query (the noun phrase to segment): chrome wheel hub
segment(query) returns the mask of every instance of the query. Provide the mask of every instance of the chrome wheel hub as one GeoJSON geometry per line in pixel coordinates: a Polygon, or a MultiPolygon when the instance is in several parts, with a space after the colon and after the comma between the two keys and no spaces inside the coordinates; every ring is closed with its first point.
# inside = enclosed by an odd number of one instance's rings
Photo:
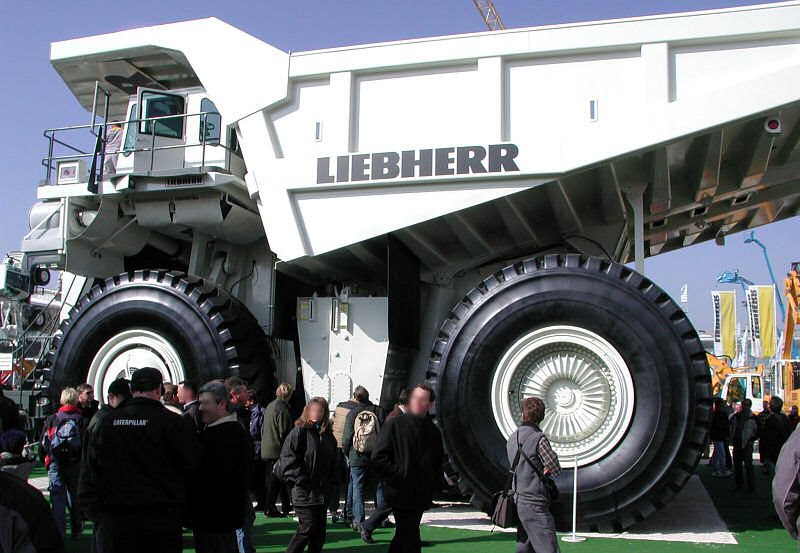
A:
{"type": "Polygon", "coordinates": [[[117,378],[130,378],[135,369],[147,366],[159,369],[165,382],[178,383],[186,378],[184,367],[180,356],[173,345],[165,337],[146,329],[130,329],[117,334],[102,345],[90,364],[87,380],[94,387],[96,396],[101,403],[105,403],[109,385],[117,378]]]}
{"type": "Polygon", "coordinates": [[[628,368],[618,351],[602,337],[588,330],[571,326],[552,326],[536,330],[522,337],[506,350],[495,371],[491,388],[491,395],[495,420],[502,433],[508,437],[522,421],[520,402],[527,397],[539,397],[545,402],[546,414],[540,426],[563,461],[577,459],[580,465],[586,465],[603,457],[619,443],[630,425],[634,402],[633,382],[628,368]]]}

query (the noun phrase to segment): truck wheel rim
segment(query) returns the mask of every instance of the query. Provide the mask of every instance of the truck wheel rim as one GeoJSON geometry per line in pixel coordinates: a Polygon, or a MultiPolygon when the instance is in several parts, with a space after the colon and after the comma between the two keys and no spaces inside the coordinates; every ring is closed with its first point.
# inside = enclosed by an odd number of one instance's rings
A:
{"type": "Polygon", "coordinates": [[[122,332],[109,339],[98,351],[90,365],[87,381],[98,391],[103,393],[96,398],[103,404],[106,399],[109,385],[117,378],[130,378],[135,369],[147,366],[159,369],[165,382],[178,383],[186,378],[181,358],[173,345],[165,337],[146,329],[130,329],[122,332]]]}
{"type": "Polygon", "coordinates": [[[570,326],[551,326],[536,330],[522,337],[507,349],[494,372],[491,393],[495,421],[506,439],[522,421],[520,400],[533,396],[543,399],[546,406],[546,415],[540,426],[548,437],[554,449],[564,461],[577,458],[579,466],[586,465],[603,457],[621,441],[631,422],[634,402],[633,382],[629,369],[618,351],[600,336],[586,329],[570,326]]]}

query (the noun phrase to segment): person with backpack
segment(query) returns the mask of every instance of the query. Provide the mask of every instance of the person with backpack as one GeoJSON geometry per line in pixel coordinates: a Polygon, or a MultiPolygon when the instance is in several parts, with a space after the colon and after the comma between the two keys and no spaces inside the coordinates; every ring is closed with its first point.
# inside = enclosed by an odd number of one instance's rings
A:
{"type": "Polygon", "coordinates": [[[353,490],[347,456],[343,453],[342,440],[347,417],[350,412],[359,406],[357,399],[353,397],[345,401],[340,402],[335,408],[332,419],[333,434],[337,444],[337,469],[342,485],[346,486],[345,506],[340,516],[339,508],[340,493],[338,487],[331,495],[328,506],[334,523],[340,520],[349,526],[353,524],[353,490]]]}
{"type": "MultiPolygon", "coordinates": [[[[363,541],[369,544],[376,543],[372,536],[376,528],[389,524],[388,518],[392,511],[391,507],[384,501],[376,504],[376,508],[372,513],[360,526],[360,534],[363,541]]],[[[408,405],[412,389],[411,387],[407,387],[400,391],[398,398],[398,402],[395,407],[386,417],[386,421],[393,419],[406,413],[408,409],[408,405]]],[[[425,541],[421,545],[426,546],[425,541]]]]}
{"type": "MultiPolygon", "coordinates": [[[[360,532],[361,526],[365,519],[365,493],[368,481],[373,475],[370,469],[370,457],[385,419],[385,411],[379,406],[372,403],[369,398],[369,392],[362,386],[358,386],[354,393],[354,397],[358,403],[348,414],[345,422],[342,440],[342,451],[349,463],[352,489],[353,521],[350,526],[355,530],[360,532]]],[[[376,488],[376,505],[383,505],[383,485],[378,481],[376,488]]]]}
{"type": "Polygon", "coordinates": [[[742,466],[744,464],[747,492],[753,494],[755,485],[753,463],[753,446],[758,433],[756,420],[751,411],[752,401],[746,398],[741,403],[741,410],[732,417],[732,424],[733,459],[735,478],[735,490],[741,490],[743,481],[742,466]]]}
{"type": "Polygon", "coordinates": [[[277,477],[291,485],[292,500],[298,520],[298,527],[287,548],[286,553],[300,553],[307,549],[308,553],[317,553],[322,551],[326,536],[327,493],[337,484],[336,461],[336,442],[331,432],[329,407],[327,400],[321,397],[313,397],[307,404],[300,418],[296,421],[283,446],[280,459],[275,469],[277,477]]]}
{"type": "Polygon", "coordinates": [[[554,492],[549,488],[547,479],[554,477],[560,473],[561,469],[557,455],[553,450],[548,439],[539,426],[545,415],[545,404],[539,397],[528,397],[521,401],[522,425],[508,437],[507,454],[513,473],[513,489],[519,522],[516,539],[517,551],[535,551],[539,553],[552,553],[560,551],[557,540],[554,519],[549,509],[554,492]]]}
{"type": "Polygon", "coordinates": [[[84,527],[82,519],[78,490],[82,444],[86,428],[86,420],[78,403],[78,391],[69,387],[62,390],[60,398],[61,406],[57,413],[49,417],[45,423],[41,443],[42,451],[46,454],[45,463],[48,472],[50,499],[55,519],[62,537],[66,537],[66,511],[69,506],[71,535],[73,539],[79,539],[84,527]]]}

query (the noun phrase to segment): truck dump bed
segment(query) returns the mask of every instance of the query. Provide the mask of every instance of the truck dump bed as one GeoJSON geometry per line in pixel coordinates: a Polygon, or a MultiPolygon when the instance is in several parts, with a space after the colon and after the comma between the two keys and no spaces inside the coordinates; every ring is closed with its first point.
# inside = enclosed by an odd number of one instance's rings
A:
{"type": "MultiPolygon", "coordinates": [[[[111,64],[120,62],[162,84],[179,69],[185,86],[203,85],[226,119],[237,127],[248,172],[248,192],[257,201],[271,249],[290,267],[310,278],[372,271],[384,256],[381,239],[392,232],[418,256],[429,275],[542,250],[567,242],[587,253],[605,252],[620,262],[654,255],[796,215],[800,209],[797,144],[800,135],[800,1],[733,9],[459,35],[286,54],[213,18],[55,43],[51,62],[85,106],[91,107],[85,83],[106,76],[111,64]],[[212,48],[196,36],[219,36],[212,48]]],[[[118,106],[131,94],[115,90],[118,106]]]]}

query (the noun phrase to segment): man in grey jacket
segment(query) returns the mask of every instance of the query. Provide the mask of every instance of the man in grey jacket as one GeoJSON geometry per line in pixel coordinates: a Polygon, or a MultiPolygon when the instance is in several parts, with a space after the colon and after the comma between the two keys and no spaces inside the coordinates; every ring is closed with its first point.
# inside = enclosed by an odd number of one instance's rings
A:
{"type": "Polygon", "coordinates": [[[291,509],[288,488],[273,475],[273,468],[281,454],[282,447],[287,436],[294,426],[294,421],[288,403],[293,393],[293,387],[289,384],[284,382],[279,385],[276,391],[276,399],[269,403],[265,409],[262,432],[261,457],[265,464],[265,479],[266,495],[264,503],[264,512],[267,517],[276,517],[288,515],[291,509]],[[282,514],[277,511],[276,502],[279,494],[282,502],[282,514]]]}
{"type": "Polygon", "coordinates": [[[508,462],[512,465],[521,447],[520,457],[515,471],[513,486],[520,524],[517,529],[516,553],[528,553],[532,551],[539,553],[555,553],[560,551],[557,541],[554,519],[549,509],[550,500],[544,480],[545,476],[555,477],[561,470],[557,455],[553,450],[548,439],[538,426],[545,416],[545,404],[540,398],[530,397],[522,400],[521,405],[523,423],[509,438],[507,445],[508,462]]]}

